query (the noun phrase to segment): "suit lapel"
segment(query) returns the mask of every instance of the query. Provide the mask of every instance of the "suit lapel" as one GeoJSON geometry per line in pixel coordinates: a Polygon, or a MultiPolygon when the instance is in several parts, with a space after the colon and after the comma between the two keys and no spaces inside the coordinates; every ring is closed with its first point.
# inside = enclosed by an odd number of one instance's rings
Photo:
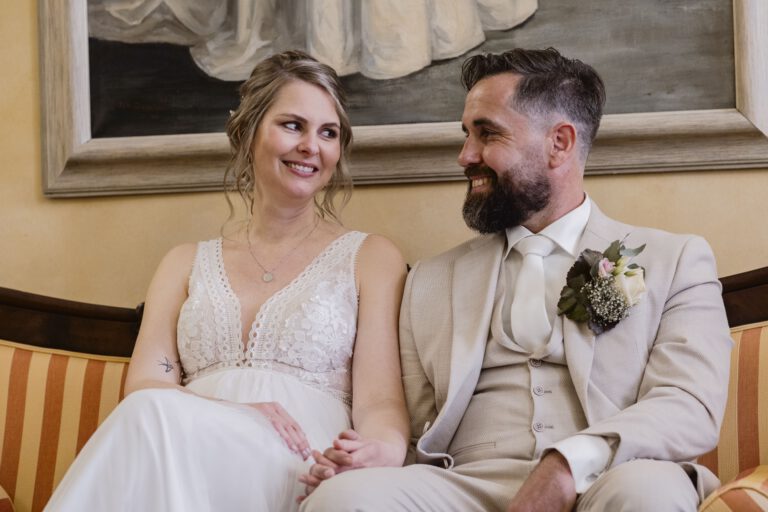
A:
{"type": "Polygon", "coordinates": [[[595,336],[584,324],[577,323],[567,318],[563,318],[563,336],[566,359],[575,390],[585,413],[588,422],[591,423],[588,400],[588,383],[593,361],[595,336]]]}
{"type": "MultiPolygon", "coordinates": [[[[563,316],[563,336],[566,359],[575,390],[584,410],[588,423],[592,423],[591,413],[588,401],[588,385],[593,362],[595,343],[600,341],[585,324],[575,322],[563,316]]],[[[584,249],[605,250],[613,240],[622,238],[628,233],[621,231],[630,227],[611,220],[602,213],[594,202],[592,202],[590,216],[583,235],[578,245],[577,257],[584,249]]]]}
{"type": "Polygon", "coordinates": [[[469,252],[458,259],[455,264],[452,287],[452,306],[453,334],[449,381],[445,404],[435,421],[435,425],[441,424],[441,428],[433,430],[432,442],[439,446],[447,446],[470,400],[478,379],[487,340],[499,273],[500,262],[504,245],[502,236],[478,239],[469,252]]]}
{"type": "Polygon", "coordinates": [[[451,360],[450,381],[447,398],[453,398],[457,388],[452,384],[468,374],[480,372],[474,360],[478,353],[482,354],[486,343],[498,280],[503,244],[502,237],[495,237],[487,243],[480,245],[457,260],[453,278],[452,295],[453,340],[451,360]]]}

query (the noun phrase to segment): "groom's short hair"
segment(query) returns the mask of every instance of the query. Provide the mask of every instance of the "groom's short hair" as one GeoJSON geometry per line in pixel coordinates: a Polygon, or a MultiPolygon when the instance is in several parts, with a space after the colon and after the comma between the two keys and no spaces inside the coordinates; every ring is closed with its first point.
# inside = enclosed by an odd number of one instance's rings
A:
{"type": "Polygon", "coordinates": [[[521,76],[513,102],[513,108],[532,119],[546,117],[550,114],[557,113],[566,117],[581,133],[582,151],[585,158],[597,133],[602,115],[605,98],[605,86],[595,69],[579,60],[566,58],[557,50],[551,47],[543,50],[517,48],[498,54],[487,53],[473,56],[465,60],[462,67],[462,82],[467,92],[483,78],[504,73],[512,73],[521,76]]]}

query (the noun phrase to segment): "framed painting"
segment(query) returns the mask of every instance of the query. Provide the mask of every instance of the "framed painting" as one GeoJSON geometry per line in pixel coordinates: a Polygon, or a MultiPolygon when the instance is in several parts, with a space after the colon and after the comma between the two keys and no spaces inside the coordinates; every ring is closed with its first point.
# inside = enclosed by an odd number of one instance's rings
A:
{"type": "MultiPolygon", "coordinates": [[[[87,0],[39,0],[41,64],[42,162],[44,193],[50,197],[62,197],[212,190],[221,188],[221,178],[230,153],[224,133],[201,133],[96,137],[92,136],[87,7],[87,0]]],[[[768,90],[768,36],[762,28],[768,25],[768,7],[763,0],[733,0],[733,67],[733,77],[712,77],[733,85],[728,105],[674,110],[640,106],[630,113],[606,114],[586,168],[589,174],[606,174],[723,169],[768,168],[768,97],[757,92],[768,90]]],[[[460,180],[464,178],[455,160],[464,138],[457,121],[355,125],[352,166],[355,184],[424,182],[460,180]]]]}

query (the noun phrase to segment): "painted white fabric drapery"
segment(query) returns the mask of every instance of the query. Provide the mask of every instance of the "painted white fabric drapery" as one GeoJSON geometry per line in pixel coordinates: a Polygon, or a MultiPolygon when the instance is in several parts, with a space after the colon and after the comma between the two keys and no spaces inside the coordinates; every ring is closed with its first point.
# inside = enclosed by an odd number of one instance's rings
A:
{"type": "Polygon", "coordinates": [[[357,73],[376,79],[396,78],[416,71],[437,60],[458,56],[485,41],[484,31],[509,29],[523,22],[537,10],[539,0],[88,0],[89,30],[92,37],[131,43],[146,42],[165,42],[190,46],[191,55],[198,66],[209,75],[224,80],[244,80],[258,61],[274,53],[291,48],[304,49],[319,60],[332,66],[342,75],[357,73]]]}

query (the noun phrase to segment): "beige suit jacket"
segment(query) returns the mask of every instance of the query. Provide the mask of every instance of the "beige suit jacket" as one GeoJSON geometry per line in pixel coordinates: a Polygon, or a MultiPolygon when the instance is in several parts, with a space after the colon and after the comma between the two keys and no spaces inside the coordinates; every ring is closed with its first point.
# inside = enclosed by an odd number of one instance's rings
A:
{"type": "MultiPolygon", "coordinates": [[[[731,343],[712,251],[702,238],[631,226],[609,219],[594,204],[578,249],[605,250],[613,240],[626,238],[627,248],[647,244],[645,251],[633,260],[645,268],[646,295],[614,329],[595,337],[585,325],[563,318],[564,346],[568,368],[589,426],[580,433],[604,436],[615,441],[615,452],[609,468],[634,458],[688,462],[716,446],[726,400],[731,343]]],[[[478,380],[486,346],[505,237],[501,235],[479,236],[445,253],[416,264],[408,276],[401,312],[400,340],[404,385],[411,418],[412,440],[409,461],[453,467],[447,450],[460,421],[482,422],[486,419],[463,417],[478,380]]]]}

